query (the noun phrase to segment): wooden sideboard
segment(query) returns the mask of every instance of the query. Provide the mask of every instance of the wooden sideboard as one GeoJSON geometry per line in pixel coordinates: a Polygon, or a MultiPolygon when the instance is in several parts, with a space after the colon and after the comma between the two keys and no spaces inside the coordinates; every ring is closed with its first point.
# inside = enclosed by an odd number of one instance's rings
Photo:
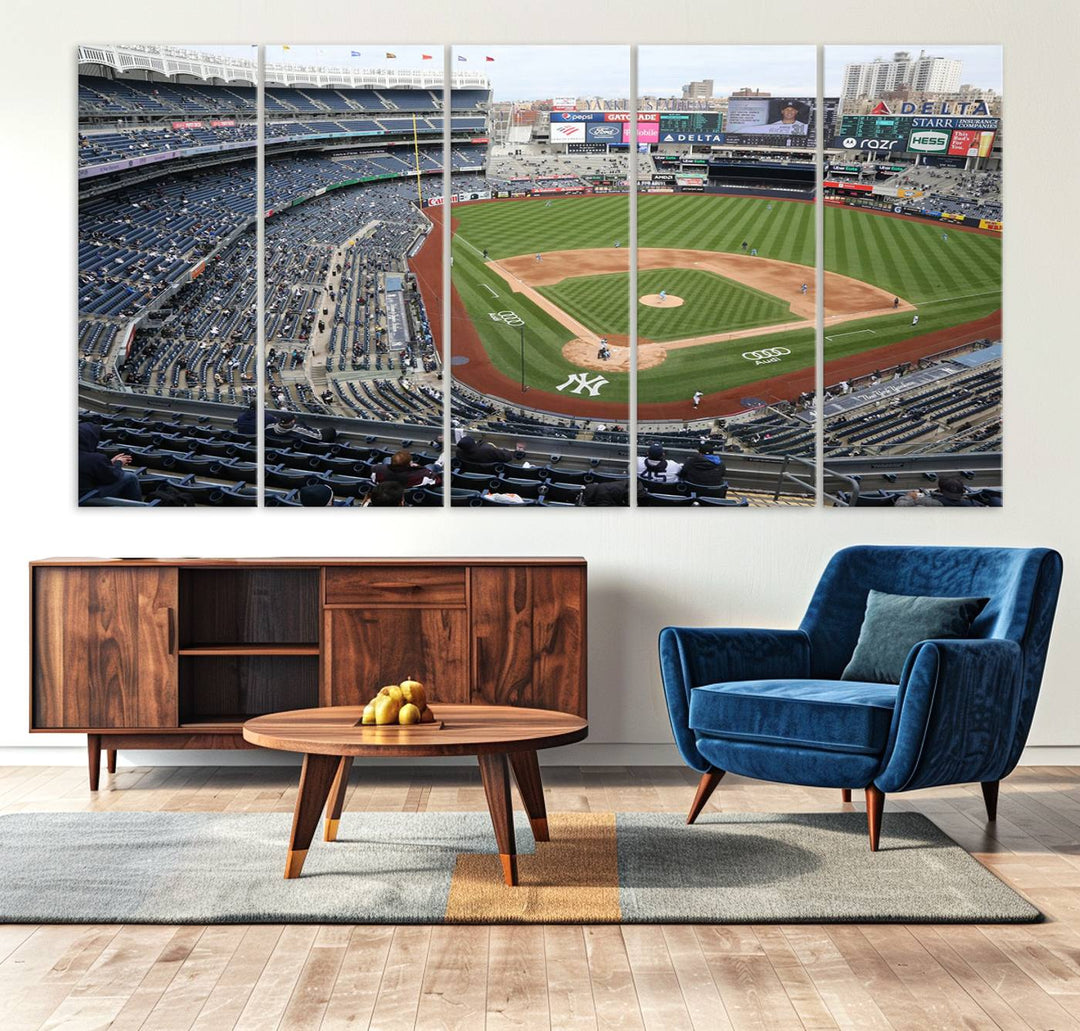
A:
{"type": "Polygon", "coordinates": [[[282,558],[278,559],[123,559],[50,559],[31,563],[31,731],[87,734],[91,790],[97,790],[102,747],[112,773],[117,749],[190,748],[245,748],[241,725],[252,716],[307,707],[363,704],[382,686],[410,676],[426,683],[432,702],[505,704],[554,709],[586,717],[586,564],[583,558],[453,559],[282,558]]]}

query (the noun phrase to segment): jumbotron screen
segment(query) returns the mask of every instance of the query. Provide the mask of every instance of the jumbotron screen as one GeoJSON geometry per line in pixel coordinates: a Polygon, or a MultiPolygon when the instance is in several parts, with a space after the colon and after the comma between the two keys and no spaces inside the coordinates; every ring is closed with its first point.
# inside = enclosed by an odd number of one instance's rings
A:
{"type": "Polygon", "coordinates": [[[804,147],[813,145],[814,123],[813,118],[814,98],[796,97],[778,97],[758,98],[730,97],[728,104],[725,138],[725,143],[755,146],[804,147]]]}

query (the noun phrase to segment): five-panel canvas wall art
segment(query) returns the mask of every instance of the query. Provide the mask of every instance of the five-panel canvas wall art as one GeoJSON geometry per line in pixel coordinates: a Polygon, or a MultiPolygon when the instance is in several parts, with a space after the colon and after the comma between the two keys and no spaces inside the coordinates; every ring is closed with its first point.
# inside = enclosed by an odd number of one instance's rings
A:
{"type": "Polygon", "coordinates": [[[78,504],[89,507],[670,507],[996,507],[1002,505],[1002,48],[919,44],[827,46],[420,46],[362,42],[342,45],[85,45],[78,48],[78,504]]]}

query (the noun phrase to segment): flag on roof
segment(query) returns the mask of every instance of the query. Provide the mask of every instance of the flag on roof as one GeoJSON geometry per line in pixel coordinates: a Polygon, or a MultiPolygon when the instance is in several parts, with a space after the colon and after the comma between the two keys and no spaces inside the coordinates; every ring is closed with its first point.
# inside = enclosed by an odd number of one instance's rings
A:
{"type": "Polygon", "coordinates": [[[395,54],[391,52],[386,52],[385,57],[388,59],[396,59],[396,54],[395,54]]]}
{"type": "Polygon", "coordinates": [[[467,61],[467,58],[463,55],[459,55],[458,54],[457,59],[459,62],[463,62],[467,61]]]}
{"type": "Polygon", "coordinates": [[[286,51],[291,49],[291,46],[287,45],[282,45],[282,50],[286,50],[286,51]]]}
{"type": "Polygon", "coordinates": [[[357,50],[351,50],[350,52],[350,56],[353,57],[359,57],[361,56],[361,52],[357,50]]]}
{"type": "Polygon", "coordinates": [[[421,54],[422,60],[430,60],[432,59],[432,55],[428,54],[421,54]]]}
{"type": "Polygon", "coordinates": [[[485,59],[486,62],[494,62],[495,58],[491,56],[486,56],[485,59]]]}

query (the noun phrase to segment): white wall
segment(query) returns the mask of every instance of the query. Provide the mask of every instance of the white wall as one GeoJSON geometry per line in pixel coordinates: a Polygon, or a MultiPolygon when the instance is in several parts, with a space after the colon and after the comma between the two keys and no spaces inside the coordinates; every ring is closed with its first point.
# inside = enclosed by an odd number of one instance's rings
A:
{"type": "Polygon", "coordinates": [[[670,742],[655,656],[656,633],[665,623],[788,626],[796,624],[822,566],[833,551],[850,543],[1049,545],[1064,553],[1067,574],[1028,761],[1080,763],[1080,716],[1074,672],[1080,664],[1080,538],[1075,517],[1080,509],[1075,368],[1078,259],[1077,134],[1074,59],[1080,45],[1080,20],[1062,0],[1029,0],[1025,3],[911,0],[900,6],[845,0],[819,5],[793,0],[771,3],[760,15],[753,4],[572,0],[525,4],[399,0],[241,3],[195,0],[174,3],[8,0],[4,16],[4,73],[0,89],[2,321],[9,374],[0,421],[4,430],[3,679],[0,683],[0,762],[54,761],[66,745],[65,761],[83,762],[82,738],[28,735],[27,561],[51,555],[482,555],[583,554],[590,562],[590,740],[574,754],[578,762],[668,757],[670,742]],[[74,47],[77,42],[118,41],[349,43],[557,42],[874,43],[1005,43],[1007,139],[1005,269],[1005,395],[1007,507],[1002,510],[792,510],[743,512],[423,510],[413,512],[169,511],[146,513],[75,509],[73,332],[75,323],[74,47]],[[903,39],[878,29],[902,25],[903,39]]]}

